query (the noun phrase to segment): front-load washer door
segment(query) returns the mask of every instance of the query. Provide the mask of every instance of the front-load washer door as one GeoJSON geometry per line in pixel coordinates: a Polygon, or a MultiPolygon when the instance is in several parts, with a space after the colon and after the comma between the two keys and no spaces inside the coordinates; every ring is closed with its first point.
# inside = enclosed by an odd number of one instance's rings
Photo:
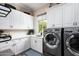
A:
{"type": "Polygon", "coordinates": [[[73,34],[72,34],[67,38],[66,43],[67,48],[70,52],[71,53],[74,55],[78,56],[79,54],[79,33],[75,33],[73,34]]]}
{"type": "Polygon", "coordinates": [[[47,47],[53,49],[57,48],[59,43],[59,38],[57,34],[55,33],[47,33],[44,37],[44,42],[47,47]]]}

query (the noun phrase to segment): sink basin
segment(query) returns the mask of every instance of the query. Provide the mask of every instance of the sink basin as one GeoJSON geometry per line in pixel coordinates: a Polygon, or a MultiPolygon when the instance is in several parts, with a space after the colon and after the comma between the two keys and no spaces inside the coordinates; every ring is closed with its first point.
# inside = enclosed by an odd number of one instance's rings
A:
{"type": "Polygon", "coordinates": [[[42,35],[35,35],[38,37],[42,37],[42,35]]]}

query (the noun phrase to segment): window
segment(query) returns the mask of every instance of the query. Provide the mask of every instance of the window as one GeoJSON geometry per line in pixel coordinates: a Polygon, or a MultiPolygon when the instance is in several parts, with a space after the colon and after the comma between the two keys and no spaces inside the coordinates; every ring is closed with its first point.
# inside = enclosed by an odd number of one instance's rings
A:
{"type": "Polygon", "coordinates": [[[41,15],[43,16],[39,16],[37,17],[38,23],[38,33],[43,33],[44,31],[47,27],[47,20],[46,15],[41,15]]]}

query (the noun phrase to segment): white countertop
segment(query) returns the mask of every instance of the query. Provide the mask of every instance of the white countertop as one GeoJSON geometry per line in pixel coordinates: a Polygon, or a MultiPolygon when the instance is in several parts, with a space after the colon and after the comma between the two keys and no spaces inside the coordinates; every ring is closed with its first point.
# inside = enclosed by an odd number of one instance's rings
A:
{"type": "Polygon", "coordinates": [[[39,39],[43,38],[43,36],[33,35],[25,35],[27,36],[19,37],[12,37],[12,40],[18,39],[27,38],[31,38],[29,37],[33,38],[31,37],[41,38],[39,39]]]}

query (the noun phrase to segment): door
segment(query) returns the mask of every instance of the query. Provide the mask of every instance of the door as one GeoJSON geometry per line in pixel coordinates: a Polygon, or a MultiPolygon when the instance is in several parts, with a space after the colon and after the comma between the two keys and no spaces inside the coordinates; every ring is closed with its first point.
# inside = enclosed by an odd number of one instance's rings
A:
{"type": "Polygon", "coordinates": [[[11,45],[11,49],[15,54],[15,55],[20,53],[24,51],[22,50],[24,47],[24,42],[18,39],[19,40],[14,40],[12,46],[11,45]]]}
{"type": "MultiPolygon", "coordinates": [[[[12,13],[11,11],[12,15],[12,19],[11,23],[12,29],[23,29],[24,28],[23,24],[24,26],[24,14],[22,12],[15,10],[12,9],[12,13]]],[[[27,27],[27,26],[26,25],[26,27],[27,27]]]]}
{"type": "Polygon", "coordinates": [[[43,42],[42,38],[38,38],[36,39],[37,43],[36,46],[37,44],[36,51],[37,51],[41,53],[43,53],[43,42]],[[37,39],[38,39],[38,40],[37,41],[37,39]]]}
{"type": "Polygon", "coordinates": [[[59,44],[60,41],[58,35],[55,33],[47,33],[44,37],[44,43],[48,48],[53,49],[57,48],[59,44]]]}
{"type": "Polygon", "coordinates": [[[59,5],[54,8],[55,12],[54,10],[55,14],[54,17],[55,17],[54,21],[55,19],[55,27],[60,27],[61,29],[62,25],[62,16],[63,16],[62,12],[63,8],[62,10],[62,5],[59,5]]]}
{"type": "Polygon", "coordinates": [[[74,21],[74,3],[70,4],[72,3],[66,3],[68,4],[64,4],[63,7],[63,27],[73,27],[74,21]]]}
{"type": "Polygon", "coordinates": [[[43,50],[42,47],[43,49],[42,44],[42,39],[41,38],[33,37],[32,36],[31,43],[31,48],[41,53],[43,53],[43,50]]]}
{"type": "Polygon", "coordinates": [[[37,45],[36,44],[36,40],[35,39],[37,38],[31,37],[31,48],[36,50],[37,45]]]}
{"type": "Polygon", "coordinates": [[[25,51],[31,47],[30,41],[29,37],[25,37],[27,38],[22,39],[24,46],[23,51],[25,51]]]}
{"type": "Polygon", "coordinates": [[[10,21],[12,20],[12,16],[11,13],[6,17],[0,17],[0,29],[10,29],[10,21]]]}
{"type": "Polygon", "coordinates": [[[4,43],[0,43],[0,52],[6,50],[10,48],[8,45],[8,42],[2,42],[4,43]],[[7,47],[6,48],[6,46],[7,46],[7,47]]]}
{"type": "Polygon", "coordinates": [[[66,43],[65,43],[67,48],[70,53],[77,56],[78,55],[79,57],[79,33],[74,33],[72,34],[67,38],[66,43]]]}
{"type": "Polygon", "coordinates": [[[28,14],[28,18],[27,22],[28,20],[28,25],[29,29],[33,29],[33,17],[29,15],[28,14]]]}
{"type": "Polygon", "coordinates": [[[55,26],[55,12],[54,8],[49,8],[47,12],[47,16],[48,18],[47,22],[48,24],[47,28],[50,28],[55,26]]]}

